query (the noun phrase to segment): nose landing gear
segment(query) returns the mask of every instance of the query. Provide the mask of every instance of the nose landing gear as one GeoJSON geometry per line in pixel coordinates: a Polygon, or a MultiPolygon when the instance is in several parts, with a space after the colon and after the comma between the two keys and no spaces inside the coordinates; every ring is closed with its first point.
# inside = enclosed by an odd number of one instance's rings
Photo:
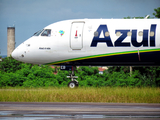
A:
{"type": "Polygon", "coordinates": [[[68,83],[68,87],[71,88],[79,87],[78,86],[78,81],[74,78],[78,78],[78,76],[74,76],[75,74],[74,75],[74,70],[76,70],[76,66],[72,66],[72,71],[70,75],[71,76],[68,76],[66,77],[71,79],[71,82],[68,83]]]}
{"type": "Polygon", "coordinates": [[[69,70],[70,71],[71,69],[71,74],[68,74],[70,75],[66,77],[71,79],[71,80],[68,84],[69,89],[70,88],[73,88],[78,87],[79,82],[75,79],[79,77],[78,76],[74,76],[75,74],[74,75],[74,70],[76,70],[76,66],[67,66],[63,65],[62,67],[61,65],[61,70],[69,70]]]}

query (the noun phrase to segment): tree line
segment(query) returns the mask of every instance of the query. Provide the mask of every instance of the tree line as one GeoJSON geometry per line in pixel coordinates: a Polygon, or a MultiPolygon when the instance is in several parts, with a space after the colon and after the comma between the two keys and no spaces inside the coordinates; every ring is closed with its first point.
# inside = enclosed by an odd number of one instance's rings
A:
{"type": "MultiPolygon", "coordinates": [[[[77,68],[74,75],[78,76],[79,86],[90,87],[88,86],[99,87],[106,86],[117,87],[115,86],[126,87],[128,86],[133,87],[159,87],[160,85],[160,67],[133,67],[133,72],[131,77],[130,75],[129,66],[110,67],[101,74],[99,74],[99,72],[98,67],[92,67],[82,66],[78,68],[77,68]]],[[[58,68],[58,73],[56,74],[52,74],[55,72],[55,68],[52,68],[48,65],[41,65],[41,66],[29,64],[27,63],[23,63],[16,60],[11,57],[8,57],[1,60],[0,65],[0,87],[10,86],[13,87],[17,86],[30,87],[49,87],[47,86],[58,87],[67,86],[70,81],[71,80],[65,76],[69,75],[71,71],[63,71],[58,68]]]]}

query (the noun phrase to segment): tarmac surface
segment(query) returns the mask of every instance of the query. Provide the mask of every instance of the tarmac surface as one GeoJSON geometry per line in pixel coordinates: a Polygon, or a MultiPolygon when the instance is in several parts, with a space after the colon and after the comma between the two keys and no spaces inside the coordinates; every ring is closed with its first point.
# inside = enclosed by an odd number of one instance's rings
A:
{"type": "Polygon", "coordinates": [[[153,104],[125,103],[59,103],[53,102],[55,103],[35,102],[0,102],[0,120],[78,120],[106,120],[104,119],[111,120],[129,120],[127,119],[134,120],[160,120],[160,104],[153,104]]]}

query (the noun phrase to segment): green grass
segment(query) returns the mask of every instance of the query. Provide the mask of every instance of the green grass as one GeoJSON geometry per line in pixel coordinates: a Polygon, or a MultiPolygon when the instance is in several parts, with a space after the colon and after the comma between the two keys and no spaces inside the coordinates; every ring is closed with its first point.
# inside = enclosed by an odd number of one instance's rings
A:
{"type": "Polygon", "coordinates": [[[119,87],[105,87],[97,88],[91,87],[83,88],[85,87],[80,87],[76,89],[70,89],[66,87],[58,88],[52,87],[54,88],[51,87],[47,88],[1,88],[0,91],[0,101],[3,102],[102,102],[121,103],[160,103],[160,88],[151,88],[147,87],[141,88],[119,87]]]}

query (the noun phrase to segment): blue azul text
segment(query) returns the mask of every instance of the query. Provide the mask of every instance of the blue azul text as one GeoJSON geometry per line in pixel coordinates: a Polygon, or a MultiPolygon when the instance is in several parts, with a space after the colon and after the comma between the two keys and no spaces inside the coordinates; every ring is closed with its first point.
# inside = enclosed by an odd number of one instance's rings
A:
{"type": "Polygon", "coordinates": [[[131,45],[131,44],[135,47],[139,47],[141,46],[146,47],[150,46],[151,47],[155,47],[155,40],[156,28],[156,24],[151,24],[150,31],[150,33],[152,32],[153,34],[149,36],[149,34],[149,30],[145,29],[143,31],[142,37],[142,41],[140,42],[137,41],[137,30],[135,29],[131,30],[127,29],[129,30],[115,30],[115,35],[118,32],[122,33],[121,34],[119,38],[114,42],[114,43],[113,45],[112,40],[111,41],[110,35],[105,35],[106,32],[110,33],[109,32],[107,26],[108,25],[100,25],[97,30],[97,35],[95,36],[94,37],[91,44],[91,47],[97,47],[97,44],[100,43],[107,43],[105,44],[109,47],[130,47],[131,45]],[[123,40],[127,37],[127,33],[130,32],[131,32],[131,42],[123,42],[123,40]],[[104,37],[100,37],[101,31],[104,37]],[[150,39],[148,40],[148,39],[150,36],[150,39]],[[148,41],[151,40],[150,41],[150,42],[148,41]]]}

